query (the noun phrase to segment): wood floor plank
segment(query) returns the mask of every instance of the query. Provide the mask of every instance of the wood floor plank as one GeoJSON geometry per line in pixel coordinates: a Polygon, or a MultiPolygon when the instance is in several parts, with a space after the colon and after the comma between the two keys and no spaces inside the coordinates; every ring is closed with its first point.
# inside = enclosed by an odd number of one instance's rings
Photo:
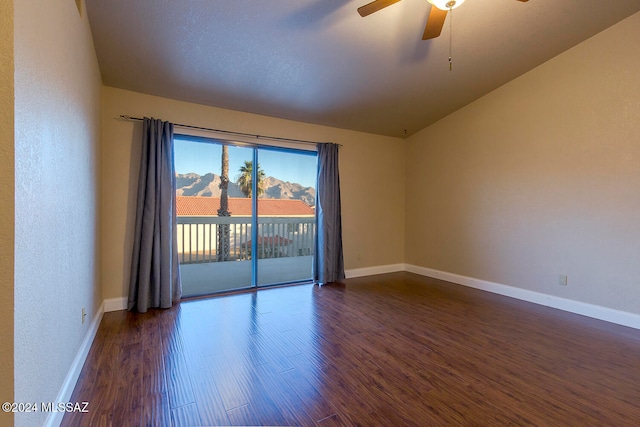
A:
{"type": "Polygon", "coordinates": [[[166,393],[150,393],[145,396],[143,400],[141,419],[140,425],[147,426],[159,426],[170,425],[172,422],[169,398],[166,393]]]}
{"type": "Polygon", "coordinates": [[[260,381],[264,390],[272,401],[277,403],[279,409],[282,415],[286,420],[286,425],[312,425],[314,421],[314,413],[301,409],[305,403],[300,397],[294,388],[286,381],[282,378],[285,373],[280,372],[268,363],[251,367],[251,374],[260,381]]]}
{"type": "Polygon", "coordinates": [[[228,425],[230,422],[225,409],[219,389],[211,376],[208,368],[198,370],[190,371],[195,398],[195,403],[201,422],[205,425],[228,425]]]}
{"type": "Polygon", "coordinates": [[[311,381],[295,369],[288,371],[280,374],[284,381],[297,396],[299,403],[298,410],[313,420],[318,421],[336,414],[338,412],[322,393],[322,385],[318,378],[316,381],[311,381]]]}
{"type": "Polygon", "coordinates": [[[203,425],[201,421],[195,404],[191,404],[171,409],[171,421],[173,426],[178,427],[188,427],[199,426],[203,425]]]}
{"type": "Polygon", "coordinates": [[[408,273],[397,273],[352,279],[320,287],[309,285],[286,287],[182,302],[167,310],[150,310],[146,315],[123,312],[105,313],[71,399],[90,402],[88,414],[70,413],[63,418],[62,426],[181,425],[315,425],[326,426],[417,425],[441,426],[460,425],[634,425],[640,417],[640,331],[408,273]]]}
{"type": "Polygon", "coordinates": [[[225,356],[221,354],[208,357],[210,375],[212,376],[214,382],[219,389],[224,408],[228,411],[239,407],[248,405],[250,400],[252,393],[245,369],[241,359],[237,359],[234,365],[229,364],[225,356]]]}
{"type": "Polygon", "coordinates": [[[165,356],[164,362],[167,367],[167,371],[166,375],[167,381],[167,386],[170,403],[172,409],[194,403],[195,399],[191,382],[191,378],[183,353],[170,353],[165,356]]]}

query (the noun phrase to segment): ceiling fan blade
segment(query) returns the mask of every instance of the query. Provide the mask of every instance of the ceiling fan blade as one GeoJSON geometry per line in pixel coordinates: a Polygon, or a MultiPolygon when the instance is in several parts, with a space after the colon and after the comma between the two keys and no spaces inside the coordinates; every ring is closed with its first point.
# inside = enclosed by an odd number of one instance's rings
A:
{"type": "Polygon", "coordinates": [[[371,14],[389,6],[401,0],[376,0],[372,2],[358,8],[357,10],[359,14],[363,17],[367,16],[371,14]]]}
{"type": "Polygon", "coordinates": [[[442,10],[432,5],[425,30],[423,35],[422,40],[432,39],[438,37],[441,33],[447,14],[447,10],[442,10]]]}

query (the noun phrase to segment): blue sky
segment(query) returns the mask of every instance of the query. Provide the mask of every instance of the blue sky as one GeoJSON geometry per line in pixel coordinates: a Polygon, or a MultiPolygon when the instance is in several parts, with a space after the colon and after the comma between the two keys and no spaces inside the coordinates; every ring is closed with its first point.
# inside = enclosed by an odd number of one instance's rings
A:
{"type": "MultiPolygon", "coordinates": [[[[274,151],[267,149],[258,149],[258,163],[267,176],[271,176],[281,180],[300,184],[306,187],[315,187],[316,179],[316,156],[300,154],[293,152],[274,151]]],[[[174,144],[175,166],[177,173],[195,173],[202,175],[209,173],[221,174],[221,156],[222,146],[216,143],[198,142],[176,138],[174,144]]],[[[247,161],[252,161],[252,148],[229,146],[229,179],[235,182],[239,173],[239,168],[247,161]]]]}

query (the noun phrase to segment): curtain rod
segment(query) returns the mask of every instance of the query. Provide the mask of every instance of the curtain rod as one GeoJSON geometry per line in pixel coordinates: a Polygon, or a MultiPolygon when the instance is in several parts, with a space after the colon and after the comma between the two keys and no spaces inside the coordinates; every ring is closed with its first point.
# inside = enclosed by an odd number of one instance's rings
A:
{"type": "MultiPolygon", "coordinates": [[[[305,144],[317,145],[319,142],[304,140],[287,138],[268,136],[253,134],[209,128],[190,125],[180,124],[174,123],[174,126],[191,129],[199,130],[222,133],[232,135],[248,137],[254,137],[252,138],[271,140],[277,141],[298,143],[305,144]]],[[[132,121],[143,121],[143,118],[133,117],[126,115],[119,115],[120,119],[132,121]]]]}

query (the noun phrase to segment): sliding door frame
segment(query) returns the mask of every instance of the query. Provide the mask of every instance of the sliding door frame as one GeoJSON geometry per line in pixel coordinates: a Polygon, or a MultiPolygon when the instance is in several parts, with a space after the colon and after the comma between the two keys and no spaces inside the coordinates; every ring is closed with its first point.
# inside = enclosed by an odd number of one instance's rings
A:
{"type": "MultiPolygon", "coordinates": [[[[242,290],[264,288],[272,286],[279,286],[287,284],[303,283],[314,282],[314,277],[313,266],[309,279],[302,279],[294,281],[289,281],[258,285],[258,280],[259,268],[258,263],[259,259],[258,255],[258,221],[259,215],[258,198],[258,161],[259,159],[258,150],[280,151],[288,153],[296,153],[302,155],[315,156],[317,161],[317,149],[315,144],[299,142],[288,142],[285,144],[268,144],[245,140],[246,141],[208,136],[194,135],[187,133],[175,133],[174,139],[205,143],[217,144],[252,149],[252,164],[256,166],[252,168],[252,191],[251,244],[251,282],[249,286],[231,289],[234,290],[242,290]],[[305,145],[305,149],[292,147],[292,145],[301,145],[305,145]]],[[[313,247],[317,249],[317,229],[314,235],[313,247]]],[[[315,189],[317,193],[317,175],[316,177],[315,189]]],[[[317,225],[317,211],[315,214],[315,222],[317,225]]],[[[229,291],[220,291],[220,293],[225,292],[229,291]]],[[[314,253],[314,257],[318,255],[314,253]]]]}

